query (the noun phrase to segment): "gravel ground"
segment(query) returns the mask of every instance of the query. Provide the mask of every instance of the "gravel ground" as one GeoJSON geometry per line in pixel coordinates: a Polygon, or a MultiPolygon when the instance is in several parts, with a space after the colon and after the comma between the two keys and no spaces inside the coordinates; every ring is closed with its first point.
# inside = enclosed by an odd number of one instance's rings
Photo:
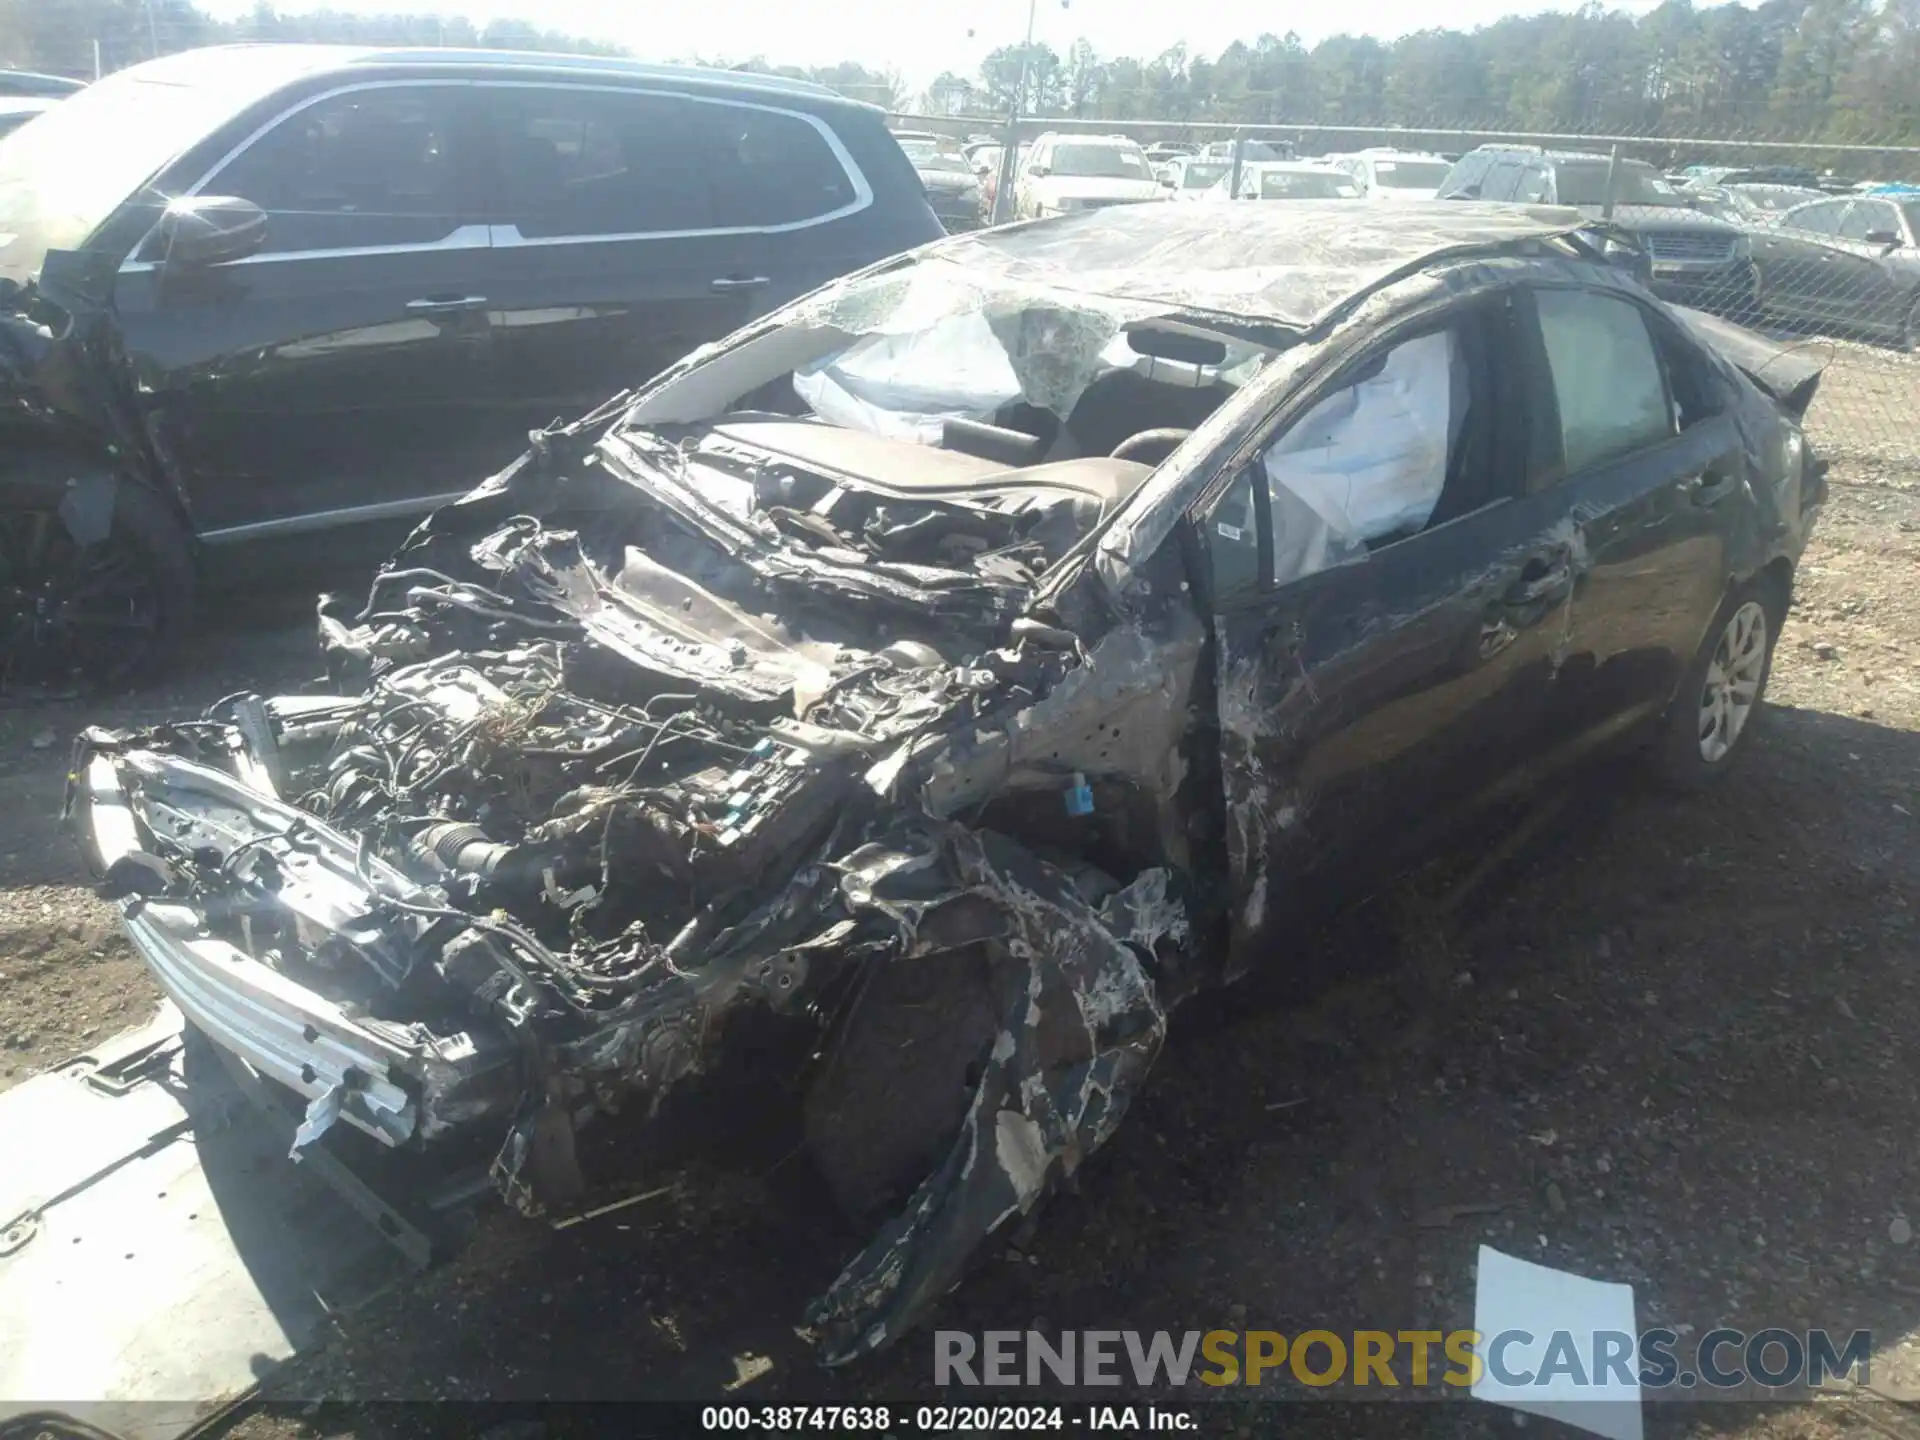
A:
{"type": "MultiPolygon", "coordinates": [[[[1451,1329],[1470,1324],[1477,1245],[1635,1285],[1641,1326],[1873,1329],[1876,1389],[1919,1393],[1920,1249],[1920,1170],[1911,1141],[1920,1095],[1914,901],[1920,894],[1920,479],[1841,467],[1775,666],[1771,706],[1739,773],[1711,796],[1675,801],[1619,769],[1536,813],[1529,844],[1462,900],[1457,867],[1441,867],[1280,963],[1310,979],[1285,1004],[1181,1013],[1163,1063],[1119,1134],[1018,1245],[1004,1245],[943,1306],[935,1323],[954,1328],[1451,1329]]],[[[764,1402],[929,1397],[931,1341],[924,1331],[867,1365],[823,1373],[789,1327],[859,1238],[830,1217],[794,1164],[690,1163],[664,1196],[559,1233],[490,1211],[466,1252],[340,1321],[328,1345],[274,1377],[272,1398],[352,1402],[254,1413],[236,1422],[248,1437],[412,1434],[426,1417],[369,1400],[702,1397],[764,1402]]],[[[0,1085],[55,1062],[142,1011],[153,994],[52,830],[73,714],[64,709],[0,714],[0,1043],[0,1085]]],[[[1853,1400],[1831,1404],[1650,1406],[1651,1435],[1905,1435],[1905,1408],[1853,1400]]],[[[312,668],[304,618],[270,630],[208,638],[194,683],[89,720],[176,712],[244,684],[283,684],[312,668]]],[[[1288,1431],[1487,1435],[1513,1429],[1511,1417],[1478,1404],[1286,1407],[1288,1431]]],[[[1210,1430],[1274,1429],[1274,1416],[1216,1403],[1210,1430]]]]}

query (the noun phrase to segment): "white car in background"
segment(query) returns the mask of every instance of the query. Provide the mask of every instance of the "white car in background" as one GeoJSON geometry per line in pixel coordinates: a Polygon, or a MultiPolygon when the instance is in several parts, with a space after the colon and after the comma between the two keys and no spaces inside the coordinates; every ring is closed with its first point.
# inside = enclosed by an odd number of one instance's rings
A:
{"type": "Polygon", "coordinates": [[[1367,199],[1390,201],[1434,199],[1451,166],[1443,157],[1429,153],[1397,150],[1385,147],[1326,157],[1326,161],[1350,176],[1367,199]]]}
{"type": "Polygon", "coordinates": [[[1231,162],[1188,156],[1172,158],[1156,167],[1156,174],[1163,189],[1165,199],[1177,201],[1194,201],[1204,198],[1209,190],[1231,171],[1231,162]]]}
{"type": "Polygon", "coordinates": [[[1164,192],[1139,144],[1125,137],[1046,132],[1036,139],[1022,167],[1015,188],[1015,218],[1025,219],[1101,208],[1111,205],[1162,200],[1164,192]]]}
{"type": "Polygon", "coordinates": [[[1237,191],[1231,189],[1233,177],[1230,169],[1205,196],[1214,200],[1326,200],[1363,198],[1357,183],[1344,171],[1318,161],[1283,161],[1242,164],[1237,191]]]}

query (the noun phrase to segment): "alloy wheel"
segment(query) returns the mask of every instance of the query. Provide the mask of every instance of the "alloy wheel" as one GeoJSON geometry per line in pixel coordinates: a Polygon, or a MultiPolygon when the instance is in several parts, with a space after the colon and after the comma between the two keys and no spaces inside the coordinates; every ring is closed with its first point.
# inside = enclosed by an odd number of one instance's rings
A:
{"type": "Polygon", "coordinates": [[[1738,607],[1725,626],[1708,665],[1699,704],[1698,740],[1701,759],[1715,765],[1733,749],[1757,705],[1768,656],[1768,619],[1763,605],[1750,599],[1738,607]]]}

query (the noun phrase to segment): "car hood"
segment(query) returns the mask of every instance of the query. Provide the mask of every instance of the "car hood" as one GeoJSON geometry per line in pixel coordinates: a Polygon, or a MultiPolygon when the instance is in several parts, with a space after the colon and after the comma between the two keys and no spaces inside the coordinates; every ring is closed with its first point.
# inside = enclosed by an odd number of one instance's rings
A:
{"type": "Polygon", "coordinates": [[[1144,201],[1158,199],[1163,191],[1156,180],[1136,180],[1049,175],[1041,177],[1032,177],[1030,182],[1040,196],[1049,200],[1089,200],[1144,201]]]}

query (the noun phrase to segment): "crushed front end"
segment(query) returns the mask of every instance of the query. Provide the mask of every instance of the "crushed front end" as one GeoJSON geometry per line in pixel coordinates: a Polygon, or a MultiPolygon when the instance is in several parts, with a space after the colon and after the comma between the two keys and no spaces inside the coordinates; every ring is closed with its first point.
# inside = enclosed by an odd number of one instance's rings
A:
{"type": "Polygon", "coordinates": [[[894,491],[755,444],[751,429],[610,430],[602,418],[544,438],[524,460],[425,524],[376,578],[364,604],[322,601],[328,694],[227,699],[202,718],[130,733],[87,731],[76,744],[67,809],[138,950],[189,1020],[216,1045],[305,1102],[294,1157],[339,1123],[392,1147],[429,1150],[463,1137],[492,1149],[494,1184],[523,1213],[564,1214],[588,1186],[574,1138],[588,1121],[644,1122],[677,1087],[725,1062],[728,1030],[748,1017],[799,1032],[818,1143],[852,1208],[886,1218],[807,1317],[830,1363],[886,1344],[953,1285],[982,1239],[1033,1204],[1111,1134],[1163,1039],[1165,975],[1187,941],[1177,755],[1201,643],[1198,621],[1170,609],[1151,640],[1138,617],[1090,645],[1025,613],[1037,579],[1068,558],[1105,502],[1073,475],[894,491]],[[900,975],[965,1003],[936,1070],[865,1081],[856,1069],[900,975]],[[939,1092],[870,1144],[867,1086],[939,1092]],[[1130,707],[1153,721],[1115,742],[1130,707]],[[1129,840],[1101,832],[1106,806],[1129,840]]]}

